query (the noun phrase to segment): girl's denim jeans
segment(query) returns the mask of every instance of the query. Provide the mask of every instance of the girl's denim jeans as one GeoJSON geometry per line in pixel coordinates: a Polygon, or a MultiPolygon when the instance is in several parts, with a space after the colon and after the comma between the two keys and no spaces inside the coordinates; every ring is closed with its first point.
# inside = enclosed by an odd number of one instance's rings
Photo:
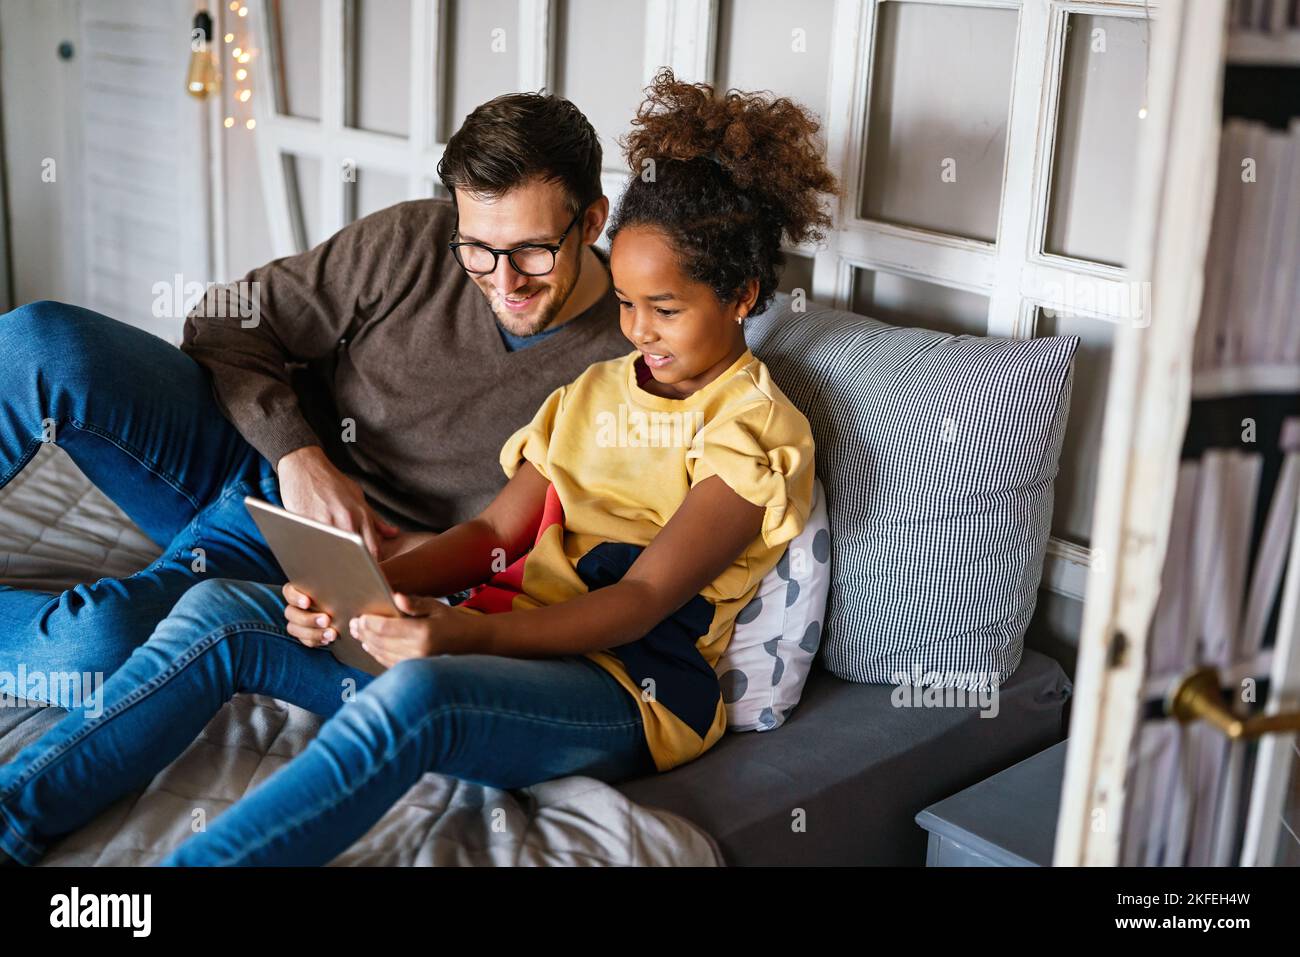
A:
{"type": "Polygon", "coordinates": [[[615,679],[584,656],[521,660],[489,655],[450,655],[403,661],[376,678],[341,664],[327,649],[308,649],[284,631],[283,598],[278,586],[215,578],[190,588],[149,638],[93,696],[0,770],[0,849],[21,863],[35,864],[55,839],[83,825],[124,794],[143,787],[190,744],[225,702],[238,691],[274,696],[329,718],[304,751],[165,858],[165,865],[307,865],[328,863],[362,835],[427,771],[512,790],[564,775],[586,775],[611,782],[654,772],[636,701],[615,679]]]}

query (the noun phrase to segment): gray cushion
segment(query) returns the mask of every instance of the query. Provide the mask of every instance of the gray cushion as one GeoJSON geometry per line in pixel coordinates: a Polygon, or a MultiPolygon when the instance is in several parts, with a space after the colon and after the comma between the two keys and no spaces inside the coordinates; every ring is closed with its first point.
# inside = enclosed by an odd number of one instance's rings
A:
{"type": "Polygon", "coordinates": [[[928,330],[899,328],[851,313],[809,304],[807,313],[793,314],[789,296],[780,295],[766,312],[745,321],[749,346],[770,368],[776,383],[810,420],[817,446],[817,472],[825,487],[833,536],[832,583],[820,660],[834,674],[856,682],[936,684],[941,678],[960,688],[1006,680],[1016,669],[1035,604],[1052,514],[1052,488],[1067,417],[1077,337],[1008,338],[959,336],[928,330]]]}
{"type": "Polygon", "coordinates": [[[615,786],[636,803],[677,813],[705,829],[716,839],[729,865],[924,865],[926,834],[914,821],[920,810],[1060,741],[1071,685],[1057,661],[1028,649],[1018,671],[998,692],[996,717],[983,717],[976,708],[894,707],[895,688],[845,682],[814,664],[799,704],[783,727],[770,733],[727,734],[702,756],[665,774],[654,774],[615,786]],[[791,827],[800,811],[803,831],[791,827]]]}

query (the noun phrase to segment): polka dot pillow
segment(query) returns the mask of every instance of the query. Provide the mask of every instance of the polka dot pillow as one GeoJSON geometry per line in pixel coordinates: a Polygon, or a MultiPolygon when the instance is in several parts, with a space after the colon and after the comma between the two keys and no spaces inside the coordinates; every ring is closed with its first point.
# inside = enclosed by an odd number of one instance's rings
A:
{"type": "Polygon", "coordinates": [[[776,567],[764,578],[754,598],[740,611],[731,640],[716,667],[728,716],[728,726],[731,731],[770,730],[780,726],[798,702],[820,642],[831,576],[831,540],[824,495],[820,481],[815,482],[812,509],[802,533],[791,541],[776,567]]]}

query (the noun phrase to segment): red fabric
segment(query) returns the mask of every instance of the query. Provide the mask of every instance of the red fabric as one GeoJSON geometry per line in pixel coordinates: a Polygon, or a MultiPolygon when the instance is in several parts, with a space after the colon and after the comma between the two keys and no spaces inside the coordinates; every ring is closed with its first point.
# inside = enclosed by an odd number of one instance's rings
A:
{"type": "MultiPolygon", "coordinates": [[[[514,597],[523,592],[524,569],[530,550],[501,572],[495,575],[484,584],[473,588],[469,597],[461,605],[490,614],[512,611],[514,597]]],[[[538,542],[545,531],[552,525],[563,524],[564,518],[563,508],[553,484],[548,484],[543,512],[534,537],[534,545],[538,542]]]]}

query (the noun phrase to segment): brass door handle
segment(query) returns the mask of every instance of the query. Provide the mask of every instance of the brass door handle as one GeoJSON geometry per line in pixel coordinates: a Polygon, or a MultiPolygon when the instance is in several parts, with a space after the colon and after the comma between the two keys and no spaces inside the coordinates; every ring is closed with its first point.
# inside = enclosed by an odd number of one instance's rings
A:
{"type": "Polygon", "coordinates": [[[1224,706],[1217,671],[1210,666],[1194,670],[1181,679],[1166,701],[1165,712],[1185,724],[1201,718],[1220,730],[1231,739],[1253,739],[1269,733],[1300,731],[1300,712],[1294,712],[1254,716],[1244,719],[1238,717],[1224,706]]]}

